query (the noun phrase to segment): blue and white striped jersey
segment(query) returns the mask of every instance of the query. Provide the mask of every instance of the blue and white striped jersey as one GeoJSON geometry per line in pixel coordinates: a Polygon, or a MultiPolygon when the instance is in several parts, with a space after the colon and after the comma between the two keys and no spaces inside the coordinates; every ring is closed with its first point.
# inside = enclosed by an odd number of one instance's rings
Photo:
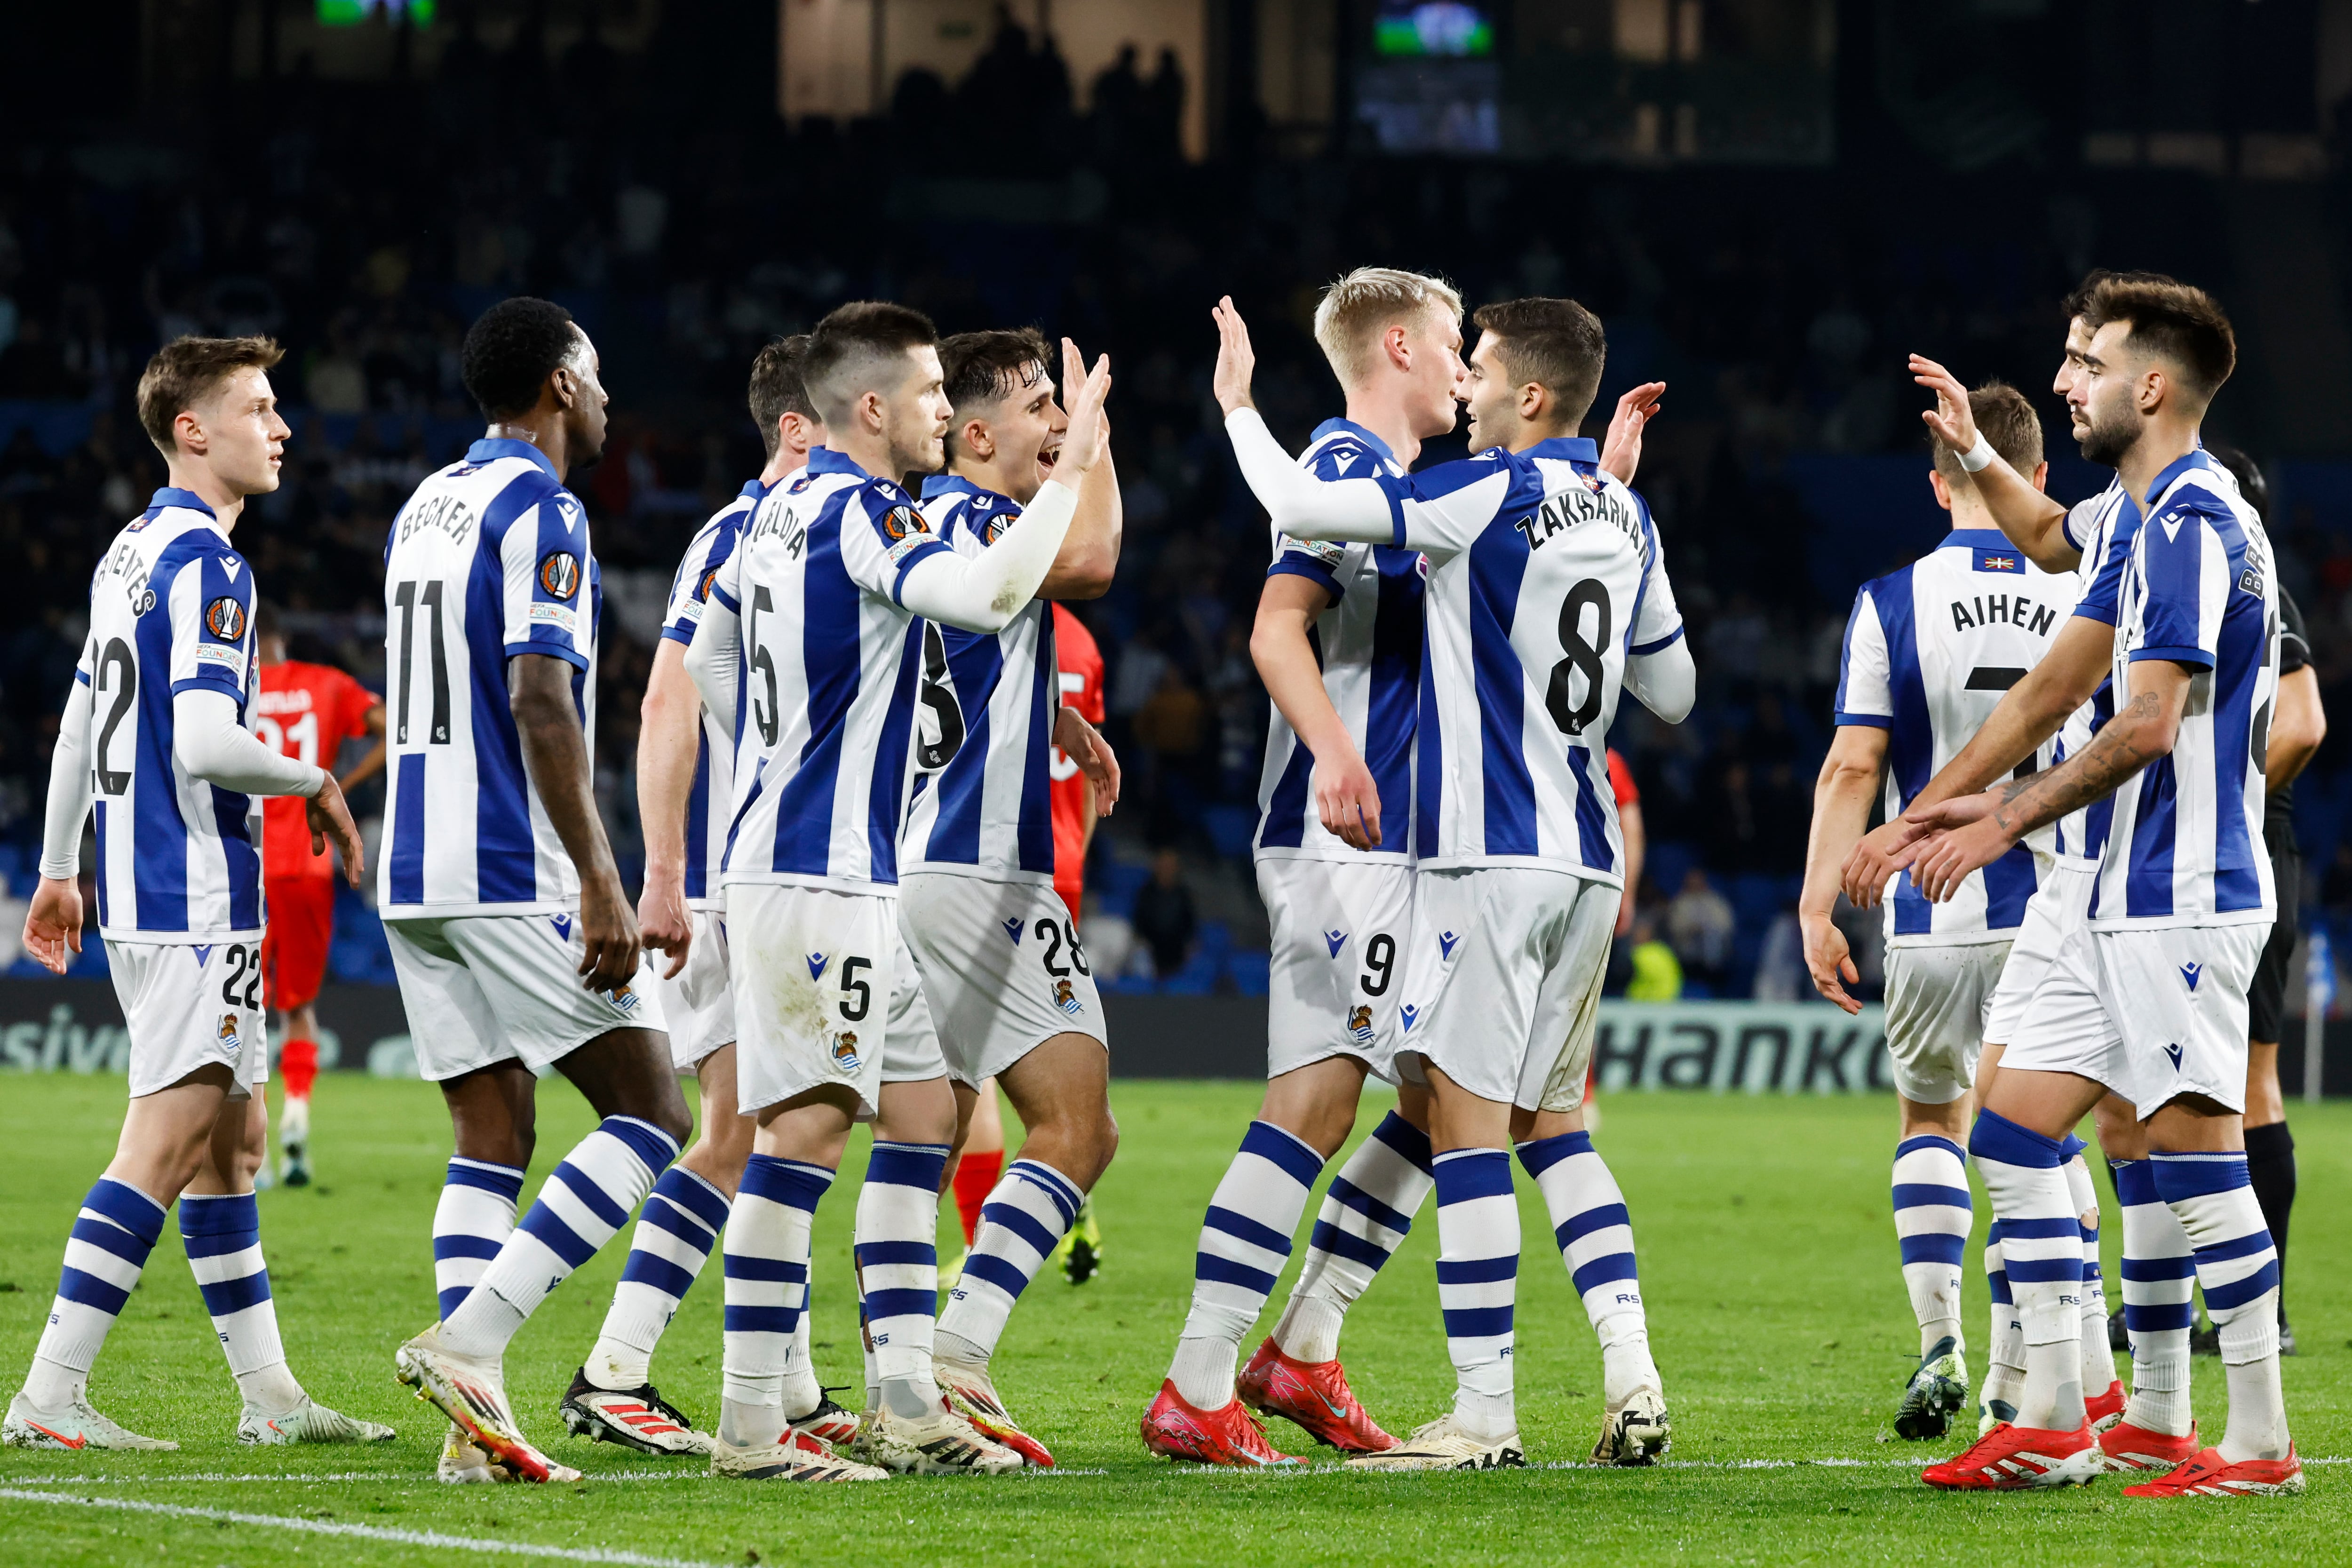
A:
{"type": "MultiPolygon", "coordinates": [[[[1277,533],[1268,575],[1298,574],[1323,586],[1330,601],[1310,627],[1326,692],[1371,774],[1381,798],[1382,840],[1371,850],[1358,850],[1322,826],[1310,785],[1314,757],[1276,707],[1271,713],[1259,794],[1260,816],[1254,853],[1262,858],[1344,861],[1411,856],[1409,813],[1428,565],[1418,551],[1367,543],[1306,542],[1277,533]]],[[[1343,418],[1319,425],[1298,463],[1324,480],[1400,476],[1403,471],[1381,437],[1343,418]]]]}
{"type": "MultiPolygon", "coordinates": [[[[722,881],[801,884],[860,892],[896,891],[898,839],[910,778],[924,626],[896,597],[914,563],[946,549],[906,490],[889,479],[871,476],[840,452],[818,447],[800,474],[781,483],[761,502],[710,591],[740,617],[744,682],[722,881]]],[[[935,690],[932,700],[952,702],[951,694],[935,690]]]]}
{"type": "MultiPolygon", "coordinates": [[[[2082,554],[2076,574],[2081,593],[2073,613],[2112,626],[2116,619],[2116,599],[2124,565],[2140,522],[2140,510],[2117,479],[2098,494],[2071,508],[2063,523],[2066,537],[2082,554]]],[[[2100,858],[2113,816],[2114,800],[2108,796],[2066,815],[2054,824],[2054,853],[2078,864],[2095,868],[2100,858]]],[[[2094,696],[2069,716],[2057,737],[2053,763],[2080,752],[2115,712],[2113,681],[2105,679],[2094,696]]]]}
{"type": "MultiPolygon", "coordinates": [[[[1899,570],[1865,583],[1857,594],[1843,642],[1834,722],[1888,731],[1885,810],[1890,821],[1968,744],[2010,689],[2040,661],[2076,599],[2074,575],[2042,572],[1997,531],[1955,529],[1936,549],[1899,570]]],[[[2039,831],[1978,872],[1946,903],[1930,903],[1904,871],[1892,876],[1885,902],[1886,939],[1895,946],[2003,940],[2017,928],[2039,881],[2037,858],[2053,852],[2053,833],[2039,831]]],[[[2037,771],[2054,761],[2054,737],[2020,773],[2037,771]]]]}
{"type": "MultiPolygon", "coordinates": [[[[689,910],[723,909],[719,875],[723,857],[726,811],[731,800],[732,745],[725,727],[706,712],[702,717],[696,769],[687,805],[685,892],[689,910]]],[[[666,639],[690,647],[718,573],[735,550],[743,528],[770,487],[756,479],[746,483],[737,496],[705,522],[690,542],[674,578],[661,636],[666,639]]]]}
{"type": "Polygon", "coordinates": [[[1555,437],[1517,454],[1496,449],[1413,475],[1380,479],[1394,515],[1394,544],[1429,556],[1424,656],[1417,720],[1415,850],[1423,868],[1530,864],[1622,887],[1623,843],[1607,769],[1605,738],[1633,659],[1671,647],[1684,631],[1648,509],[1633,491],[1600,469],[1593,441],[1555,437]]]}
{"type": "Polygon", "coordinates": [[[191,491],[168,487],[157,490],[143,514],[122,528],[92,575],[89,633],[75,678],[92,689],[89,739],[98,858],[96,883],[100,936],[111,941],[200,944],[231,937],[257,937],[263,927],[259,800],[216,786],[186,772],[175,754],[174,696],[188,689],[217,689],[237,701],[243,724],[255,679],[252,620],[253,573],[204,501],[191,491]]]}
{"type": "Polygon", "coordinates": [[[539,447],[516,439],[474,441],[464,459],[425,479],[395,517],[386,546],[387,784],[378,905],[384,917],[563,911],[577,907],[580,879],[526,772],[509,694],[508,660],[520,655],[551,656],[573,666],[572,689],[591,756],[593,752],[596,643],[603,599],[586,514],[539,447]]]}
{"type": "MultiPolygon", "coordinates": [[[[1034,599],[1001,632],[992,635],[924,623],[925,711],[919,715],[919,766],[935,774],[909,805],[903,844],[907,870],[960,873],[1049,886],[1055,868],[1051,801],[1052,735],[1061,700],[1051,605],[1034,599]],[[959,741],[947,731],[959,722],[967,727],[959,741]]],[[[953,475],[940,475],[924,483],[922,510],[932,531],[962,555],[977,554],[1022,512],[1020,503],[953,475]]]]}
{"type": "Polygon", "coordinates": [[[2120,582],[2113,683],[2128,692],[2131,667],[2143,660],[2168,660],[2191,668],[2194,677],[2172,751],[2116,790],[2114,816],[2090,912],[2094,925],[2108,928],[2268,922],[2275,918],[2275,892],[2263,834],[2268,730],[2276,695],[2280,619],[2271,552],[2261,521],[2221,468],[2200,449],[2170,464],[2154,481],[2120,582]]]}

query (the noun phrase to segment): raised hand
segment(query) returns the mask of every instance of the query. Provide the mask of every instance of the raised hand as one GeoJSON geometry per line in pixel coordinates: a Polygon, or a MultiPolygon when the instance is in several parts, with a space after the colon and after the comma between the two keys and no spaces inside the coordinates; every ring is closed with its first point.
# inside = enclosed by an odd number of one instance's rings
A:
{"type": "Polygon", "coordinates": [[[1220,332],[1220,347],[1213,379],[1213,391],[1223,411],[1229,415],[1240,408],[1254,406],[1250,392],[1255,360],[1246,326],[1228,295],[1222,298],[1212,312],[1220,332]]]}
{"type": "Polygon", "coordinates": [[[1978,437],[1965,386],[1942,364],[1915,353],[1907,361],[1916,383],[1936,394],[1937,406],[1922,412],[1921,417],[1928,428],[1956,453],[1967,453],[1974,447],[1978,437]]]}
{"type": "Polygon", "coordinates": [[[1659,401],[1667,384],[1660,381],[1638,385],[1622,395],[1617,404],[1606,434],[1599,467],[1624,483],[1632,484],[1639,466],[1644,428],[1662,410],[1659,401]]]}
{"type": "Polygon", "coordinates": [[[1069,387],[1069,427],[1055,467],[1074,478],[1089,470],[1108,448],[1107,426],[1104,412],[1111,381],[1108,355],[1099,355],[1091,373],[1079,379],[1071,379],[1084,361],[1073,341],[1064,339],[1066,384],[1069,387]]]}

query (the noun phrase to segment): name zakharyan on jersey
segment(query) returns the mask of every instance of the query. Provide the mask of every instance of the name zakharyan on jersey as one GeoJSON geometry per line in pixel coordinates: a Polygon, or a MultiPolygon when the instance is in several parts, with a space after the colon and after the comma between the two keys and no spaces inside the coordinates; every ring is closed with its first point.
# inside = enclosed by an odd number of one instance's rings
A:
{"type": "Polygon", "coordinates": [[[1974,629],[1993,624],[2007,624],[2036,636],[2045,636],[2056,623],[2058,612],[2023,594],[1980,595],[1949,601],[1954,630],[1974,629]]]}
{"type": "Polygon", "coordinates": [[[1582,487],[1546,495],[1536,511],[1518,520],[1513,526],[1525,537],[1531,552],[1539,549],[1556,535],[1589,522],[1607,522],[1623,533],[1635,549],[1637,559],[1645,570],[1649,563],[1649,542],[1634,510],[1595,481],[1589,481],[1594,488],[1582,487]]]}

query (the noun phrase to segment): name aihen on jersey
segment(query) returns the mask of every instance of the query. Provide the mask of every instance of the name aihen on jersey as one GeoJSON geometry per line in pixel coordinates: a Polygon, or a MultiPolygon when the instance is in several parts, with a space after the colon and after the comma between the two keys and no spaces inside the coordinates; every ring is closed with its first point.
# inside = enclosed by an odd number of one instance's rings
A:
{"type": "MultiPolygon", "coordinates": [[[[1955,530],[1918,560],[1864,584],[1857,593],[1842,649],[1834,722],[1889,731],[1884,809],[1890,820],[1900,814],[1983,726],[2006,692],[2040,661],[2076,597],[2074,574],[2042,573],[1994,530],[1955,530]]],[[[2015,930],[2042,879],[2039,858],[2053,852],[2054,831],[2045,827],[1968,879],[1949,902],[1930,903],[1903,873],[1893,878],[1885,916],[1889,942],[1982,942],[1989,932],[2015,930]]],[[[2055,741],[2044,743],[2020,773],[2052,765],[2058,756],[2055,741]]]]}
{"type": "Polygon", "coordinates": [[[508,661],[522,654],[556,658],[573,667],[572,695],[593,755],[595,712],[596,631],[601,610],[601,584],[583,510],[538,448],[526,441],[495,438],[475,441],[464,459],[427,478],[397,516],[387,540],[385,593],[388,716],[384,847],[380,865],[379,905],[387,917],[559,911],[577,907],[579,875],[528,778],[508,694],[508,661]]]}
{"type": "Polygon", "coordinates": [[[2113,682],[2127,692],[2134,664],[2168,660],[2191,671],[2190,686],[2172,750],[2121,785],[2089,917],[2099,926],[2225,925],[2273,920],[2276,907],[2271,863],[2263,836],[2268,728],[2276,698],[2279,626],[2275,578],[2263,523],[2218,465],[2198,449],[2170,464],[2150,487],[2147,517],[2135,537],[2120,585],[2113,682]]]}
{"type": "Polygon", "coordinates": [[[96,885],[100,935],[110,940],[198,942],[260,932],[263,923],[258,801],[189,774],[176,754],[173,697],[187,690],[217,690],[237,703],[239,722],[248,724],[255,672],[251,620],[253,574],[199,496],[168,486],[122,531],[92,575],[89,629],[75,677],[92,690],[89,740],[98,858],[96,885]]]}

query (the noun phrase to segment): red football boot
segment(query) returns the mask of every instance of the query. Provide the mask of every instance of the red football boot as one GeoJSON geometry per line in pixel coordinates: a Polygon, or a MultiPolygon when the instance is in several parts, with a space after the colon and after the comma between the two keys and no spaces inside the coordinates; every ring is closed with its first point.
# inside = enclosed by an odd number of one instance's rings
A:
{"type": "Polygon", "coordinates": [[[2145,1498],[2224,1497],[2297,1494],[2305,1489],[2302,1466],[2291,1445],[2288,1456],[2283,1460],[2248,1460],[2230,1463],[2214,1448],[2202,1449],[2165,1477],[2125,1488],[2126,1496],[2145,1498]]]}
{"type": "Polygon", "coordinates": [[[1169,1379],[1141,1421],[1140,1434],[1147,1449],[1170,1458],[1235,1468],[1297,1468],[1300,1460],[1272,1448],[1262,1425],[1236,1397],[1216,1412],[1204,1412],[1185,1401],[1169,1379]]]}
{"type": "Polygon", "coordinates": [[[1352,1454],[1380,1453],[1396,1447],[1400,1441],[1371,1420],[1350,1388],[1339,1360],[1311,1364],[1288,1356],[1268,1337],[1236,1380],[1236,1397],[1260,1413],[1287,1418],[1317,1441],[1352,1454]]]}
{"type": "Polygon", "coordinates": [[[2086,1418],[2095,1433],[2103,1433],[2119,1421],[2127,1403],[2127,1397],[2120,1380],[2116,1380],[2106,1391],[2085,1399],[2086,1418]]]}
{"type": "Polygon", "coordinates": [[[2099,1449],[2087,1424],[2074,1431],[2025,1428],[2004,1421],[1955,1458],[1925,1468],[1921,1479],[1940,1489],[2024,1489],[2086,1484],[2102,1473],[2099,1449]]]}
{"type": "Polygon", "coordinates": [[[2200,1452],[2200,1445],[2194,1423],[2189,1435],[2178,1437],[2120,1422],[2100,1435],[2099,1441],[2105,1468],[2110,1472],[2164,1475],[2192,1460],[2200,1452]]]}

